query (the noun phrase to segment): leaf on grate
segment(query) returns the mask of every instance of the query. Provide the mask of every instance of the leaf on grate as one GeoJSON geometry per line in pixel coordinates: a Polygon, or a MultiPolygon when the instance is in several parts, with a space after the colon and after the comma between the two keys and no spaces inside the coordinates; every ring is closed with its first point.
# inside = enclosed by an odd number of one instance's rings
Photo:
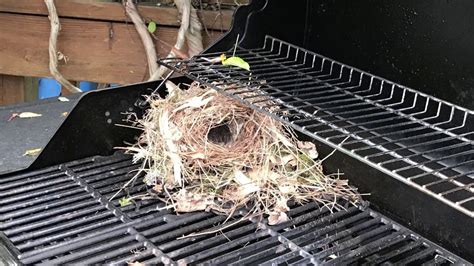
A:
{"type": "Polygon", "coordinates": [[[228,66],[233,66],[237,67],[250,71],[250,67],[248,63],[246,61],[239,57],[234,56],[229,58],[225,58],[225,55],[222,59],[222,64],[228,66]]]}
{"type": "Polygon", "coordinates": [[[122,197],[124,198],[119,199],[119,203],[121,207],[124,207],[131,204],[131,200],[130,198],[122,197]]]}

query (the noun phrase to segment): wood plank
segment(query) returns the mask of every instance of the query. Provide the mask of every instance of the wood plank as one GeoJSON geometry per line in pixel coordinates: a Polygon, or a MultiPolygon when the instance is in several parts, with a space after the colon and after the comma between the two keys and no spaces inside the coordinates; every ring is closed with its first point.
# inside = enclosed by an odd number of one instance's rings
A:
{"type": "Polygon", "coordinates": [[[35,100],[39,99],[38,98],[38,78],[32,77],[24,77],[25,87],[24,91],[25,91],[24,101],[27,102],[35,100]]]}
{"type": "MultiPolygon", "coordinates": [[[[69,58],[67,63],[61,62],[59,68],[62,74],[69,80],[85,80],[103,83],[118,83],[123,84],[139,82],[145,79],[147,74],[145,53],[141,41],[132,24],[62,18],[61,23],[61,30],[58,41],[58,49],[69,58]]],[[[40,77],[50,76],[48,65],[48,43],[50,27],[48,18],[43,16],[22,15],[5,13],[0,13],[0,73],[12,75],[40,77]]],[[[178,29],[174,27],[159,27],[156,34],[161,41],[170,44],[174,44],[178,29]]],[[[159,56],[165,56],[169,51],[169,47],[159,41],[155,42],[159,56]]],[[[221,35],[219,32],[212,32],[211,36],[203,36],[205,46],[221,35]]]]}
{"type": "Polygon", "coordinates": [[[4,75],[0,75],[0,105],[5,105],[23,102],[24,100],[24,78],[19,76],[4,75]]]}
{"type": "Polygon", "coordinates": [[[236,6],[245,5],[249,4],[249,0],[208,0],[202,2],[206,2],[210,4],[215,4],[219,3],[220,5],[233,6],[238,5],[236,6]]]}
{"type": "MultiPolygon", "coordinates": [[[[61,0],[55,2],[59,17],[80,18],[85,18],[95,20],[122,22],[129,21],[120,3],[115,3],[99,2],[88,0],[61,0]]],[[[139,5],[138,8],[141,15],[147,20],[152,20],[156,22],[160,25],[171,26],[179,26],[179,14],[176,8],[139,5]]],[[[0,0],[0,11],[5,12],[28,14],[43,15],[47,16],[48,12],[43,0],[0,0]]],[[[228,30],[231,24],[233,12],[232,10],[212,11],[200,11],[199,9],[198,14],[202,22],[208,29],[223,30],[228,30]]]]}

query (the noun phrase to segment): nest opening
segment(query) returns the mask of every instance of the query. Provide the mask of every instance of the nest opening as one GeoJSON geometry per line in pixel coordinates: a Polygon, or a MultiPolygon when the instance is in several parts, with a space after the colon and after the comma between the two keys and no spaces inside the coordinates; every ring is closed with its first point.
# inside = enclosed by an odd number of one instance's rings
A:
{"type": "Polygon", "coordinates": [[[227,121],[216,125],[210,128],[208,133],[207,134],[207,140],[208,140],[213,143],[219,145],[226,145],[232,142],[234,138],[233,134],[232,134],[230,126],[227,121]]]}

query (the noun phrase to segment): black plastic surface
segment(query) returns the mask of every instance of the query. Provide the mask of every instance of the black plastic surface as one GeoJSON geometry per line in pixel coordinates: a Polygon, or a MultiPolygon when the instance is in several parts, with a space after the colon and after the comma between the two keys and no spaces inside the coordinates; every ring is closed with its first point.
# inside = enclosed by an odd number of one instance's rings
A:
{"type": "Polygon", "coordinates": [[[36,156],[22,156],[26,151],[31,149],[44,148],[50,140],[56,130],[66,118],[63,113],[68,113],[72,110],[80,95],[68,95],[69,102],[62,102],[55,98],[15,105],[5,106],[0,106],[0,155],[0,173],[22,169],[27,167],[35,160],[36,156]],[[33,112],[43,115],[40,117],[22,119],[18,117],[10,121],[8,121],[14,113],[20,113],[23,112],[33,112]]]}
{"type": "Polygon", "coordinates": [[[470,109],[474,109],[474,1],[447,1],[443,0],[421,1],[401,0],[397,1],[385,0],[380,1],[320,0],[311,0],[309,28],[304,46],[332,58],[413,88],[470,109]]]}

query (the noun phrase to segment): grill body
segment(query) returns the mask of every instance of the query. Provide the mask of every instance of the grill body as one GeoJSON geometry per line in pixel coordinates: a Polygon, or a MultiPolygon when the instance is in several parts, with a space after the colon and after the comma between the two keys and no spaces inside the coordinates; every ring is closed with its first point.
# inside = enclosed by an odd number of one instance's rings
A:
{"type": "MultiPolygon", "coordinates": [[[[457,201],[469,199],[470,194],[443,201],[444,196],[408,179],[395,178],[391,168],[377,166],[378,161],[371,161],[363,154],[338,144],[349,134],[352,138],[368,128],[342,123],[335,126],[353,130],[348,133],[335,130],[340,136],[339,142],[328,140],[326,135],[297,124],[301,139],[314,141],[322,158],[336,150],[326,161],[325,166],[328,172],[344,171],[347,178],[363,192],[370,192],[371,209],[357,209],[325,217],[316,206],[300,207],[301,223],[314,223],[305,231],[297,232],[272,230],[250,241],[268,241],[271,252],[260,261],[248,254],[248,249],[234,249],[229,257],[190,248],[174,249],[182,244],[175,237],[189,231],[213,227],[219,219],[197,214],[177,218],[167,212],[150,214],[153,203],[136,210],[129,207],[122,211],[115,203],[107,203],[105,199],[118,185],[111,178],[126,179],[126,170],[133,167],[126,158],[113,154],[113,148],[133,139],[140,132],[114,125],[122,123],[124,111],[140,113],[145,109],[141,95],[151,93],[161,82],[151,82],[85,94],[37,159],[27,170],[0,176],[0,190],[14,197],[29,194],[28,190],[15,187],[22,179],[37,178],[49,182],[53,188],[72,183],[60,197],[72,204],[62,205],[47,198],[55,195],[41,189],[41,182],[30,187],[39,190],[44,199],[35,211],[45,207],[44,216],[13,211],[11,203],[0,205],[5,246],[23,263],[44,262],[123,262],[135,256],[150,262],[177,262],[186,257],[191,262],[226,262],[238,258],[245,262],[316,262],[321,259],[336,263],[415,262],[465,262],[417,234],[422,235],[468,260],[474,260],[474,231],[472,227],[472,203],[455,205],[457,201]],[[350,218],[354,214],[378,221],[360,229],[365,236],[361,238],[351,229],[343,232],[354,239],[340,247],[346,257],[330,254],[315,258],[315,249],[306,249],[315,236],[308,236],[308,241],[303,241],[306,234],[314,234],[333,224],[344,224],[342,217],[350,218]],[[56,211],[65,215],[57,217],[57,222],[65,227],[65,231],[44,231],[49,219],[54,219],[56,211]],[[103,222],[96,225],[76,225],[65,217],[77,213],[87,224],[99,220],[103,222]],[[60,247],[69,241],[79,243],[71,251],[60,247]],[[168,233],[170,238],[156,239],[155,233],[168,233]],[[80,199],[85,206],[74,204],[70,195],[80,199]],[[83,177],[72,169],[77,166],[86,172],[83,177]],[[51,253],[46,242],[60,246],[51,253]],[[95,208],[98,213],[88,218],[87,211],[95,208]],[[99,232],[101,237],[95,238],[87,233],[99,232]],[[130,255],[130,247],[137,248],[137,254],[130,255]],[[104,242],[111,241],[110,247],[100,247],[104,242]],[[29,235],[34,239],[31,244],[24,239],[29,235]],[[216,219],[213,223],[200,222],[207,219],[216,219]],[[28,228],[29,219],[36,222],[28,228]],[[96,155],[113,156],[89,158],[96,155]],[[294,237],[302,241],[293,243],[294,237]],[[153,231],[148,226],[160,228],[153,231]]],[[[349,102],[345,88],[357,85],[355,73],[361,68],[371,74],[359,74],[369,93],[372,73],[398,82],[379,79],[395,87],[380,85],[380,95],[360,94],[357,90],[349,97],[375,104],[374,115],[381,110],[425,128],[428,132],[441,133],[459,142],[451,143],[463,148],[453,153],[455,158],[439,152],[442,146],[424,145],[425,139],[414,140],[422,143],[415,149],[403,149],[408,146],[388,147],[389,151],[405,151],[404,157],[415,159],[415,164],[422,164],[432,159],[438,168],[456,166],[456,174],[472,178],[472,110],[472,96],[474,64],[469,58],[473,58],[474,39],[470,33],[460,40],[457,36],[468,32],[474,21],[465,11],[474,8],[474,3],[437,2],[431,5],[410,1],[367,1],[361,4],[350,1],[294,1],[290,5],[275,1],[258,0],[237,10],[231,31],[204,52],[201,56],[209,56],[232,50],[239,35],[239,53],[246,59],[248,51],[258,51],[248,58],[262,79],[269,80],[269,92],[295,113],[349,102]],[[415,94],[420,98],[436,96],[442,99],[429,100],[427,115],[437,112],[436,103],[442,103],[440,120],[426,120],[426,116],[417,116],[397,110],[394,103],[412,92],[398,83],[421,90],[425,94],[414,93],[410,98],[417,108],[425,102],[413,100],[415,94]],[[326,56],[320,70],[307,65],[314,51],[326,56]],[[292,47],[287,54],[280,54],[270,46],[274,43],[284,43],[283,48],[292,47]],[[285,79],[273,80],[277,75],[298,77],[304,81],[285,83],[285,79]],[[445,26],[423,31],[434,21],[445,21],[445,26]],[[297,93],[315,101],[301,104],[297,93]],[[452,123],[439,125],[454,110],[452,123]],[[436,149],[429,157],[417,155],[436,149]],[[296,93],[289,84],[305,90],[296,93]],[[322,99],[329,99],[328,105],[321,107],[322,99]],[[261,60],[275,67],[269,70],[261,60]],[[283,85],[289,87],[290,92],[282,90],[283,85]],[[319,82],[319,89],[310,88],[319,82]],[[303,88],[305,82],[313,85],[303,88]]],[[[189,61],[188,65],[196,69],[184,73],[186,77],[174,78],[174,82],[207,81],[201,76],[223,78],[237,85],[244,77],[217,66],[192,65],[198,61],[189,61]]],[[[254,230],[258,224],[252,223],[231,230],[242,242],[251,238],[243,230],[254,230]]],[[[209,247],[198,239],[193,241],[208,248],[223,245],[218,235],[209,247]]],[[[319,112],[324,122],[329,123],[341,118],[319,112]]],[[[387,134],[386,124],[377,124],[375,132],[387,134]]],[[[369,123],[371,119],[353,120],[343,116],[345,122],[369,123]]],[[[286,121],[314,118],[302,116],[286,118],[274,117],[286,121]]],[[[177,71],[179,67],[172,61],[163,61],[177,71]]],[[[324,250],[343,242],[336,242],[318,249],[324,250]]],[[[438,179],[444,173],[430,172],[438,179]]],[[[32,205],[17,206],[31,211],[32,205]]],[[[370,140],[374,138],[371,134],[361,136],[370,140]]],[[[395,144],[406,144],[398,138],[395,144]]]]}

